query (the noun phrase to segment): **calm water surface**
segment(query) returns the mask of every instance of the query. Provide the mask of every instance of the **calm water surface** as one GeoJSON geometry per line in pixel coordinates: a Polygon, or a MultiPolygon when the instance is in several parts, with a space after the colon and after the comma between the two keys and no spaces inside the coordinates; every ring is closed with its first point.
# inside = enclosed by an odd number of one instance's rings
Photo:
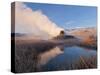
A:
{"type": "Polygon", "coordinates": [[[55,70],[66,70],[64,69],[68,70],[66,69],[71,69],[70,65],[75,63],[76,61],[80,59],[80,56],[88,58],[89,57],[97,55],[96,54],[96,50],[84,48],[76,46],[69,47],[65,47],[59,46],[60,47],[56,47],[52,49],[47,52],[43,53],[39,55],[40,58],[38,63],[39,65],[38,66],[42,68],[42,71],[46,71],[47,69],[47,71],[52,70],[50,71],[55,70]]]}

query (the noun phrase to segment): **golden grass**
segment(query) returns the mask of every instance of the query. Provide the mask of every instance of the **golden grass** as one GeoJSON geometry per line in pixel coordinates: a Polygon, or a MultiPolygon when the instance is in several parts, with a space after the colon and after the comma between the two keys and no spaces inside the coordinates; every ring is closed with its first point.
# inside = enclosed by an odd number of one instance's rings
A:
{"type": "Polygon", "coordinates": [[[93,68],[97,68],[97,57],[96,56],[92,56],[88,58],[80,56],[80,58],[76,63],[74,67],[74,68],[79,69],[86,69],[93,68]]]}

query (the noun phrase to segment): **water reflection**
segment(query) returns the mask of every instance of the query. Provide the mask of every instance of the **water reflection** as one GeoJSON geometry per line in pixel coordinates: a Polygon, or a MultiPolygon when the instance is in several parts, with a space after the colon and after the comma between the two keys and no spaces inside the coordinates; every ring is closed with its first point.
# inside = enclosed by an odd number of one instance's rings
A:
{"type": "MultiPolygon", "coordinates": [[[[16,69],[15,67],[16,72],[32,72],[45,71],[49,71],[64,70],[75,69],[79,69],[77,68],[78,67],[74,68],[75,63],[80,60],[80,56],[85,57],[87,58],[92,56],[96,56],[96,50],[90,49],[85,48],[77,46],[78,44],[77,45],[77,40],[72,40],[70,39],[71,40],[61,41],[56,41],[50,42],[52,41],[48,41],[40,40],[42,41],[23,40],[19,40],[15,42],[17,42],[15,48],[16,53],[15,56],[15,65],[16,69]],[[72,42],[74,41],[74,43],[72,42]]],[[[93,65],[93,67],[95,63],[94,62],[96,58],[95,58],[92,63],[94,63],[93,65]]],[[[89,63],[91,63],[90,61],[92,60],[89,60],[89,63]]],[[[81,68],[84,68],[84,64],[83,67],[81,68]]],[[[89,66],[88,68],[90,68],[89,66]]]]}
{"type": "Polygon", "coordinates": [[[61,46],[56,46],[55,48],[51,49],[50,50],[39,55],[40,58],[38,62],[40,63],[38,63],[39,65],[37,66],[41,67],[41,71],[46,71],[61,70],[65,70],[72,69],[72,67],[71,67],[76,61],[80,59],[80,56],[88,58],[88,57],[95,56],[96,55],[96,51],[94,50],[88,50],[85,48],[80,47],[76,46],[67,47],[61,46]]]}
{"type": "Polygon", "coordinates": [[[45,52],[39,55],[40,59],[39,61],[39,65],[44,65],[50,61],[52,59],[59,55],[64,53],[64,51],[63,51],[58,47],[56,47],[52,49],[47,52],[45,52]]]}

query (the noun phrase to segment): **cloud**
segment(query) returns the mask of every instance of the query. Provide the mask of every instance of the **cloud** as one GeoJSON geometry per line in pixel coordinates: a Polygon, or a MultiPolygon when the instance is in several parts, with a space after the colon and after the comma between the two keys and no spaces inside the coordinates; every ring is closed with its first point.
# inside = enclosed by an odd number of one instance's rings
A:
{"type": "Polygon", "coordinates": [[[71,21],[66,21],[64,25],[63,26],[64,29],[68,29],[73,27],[74,25],[75,27],[75,21],[73,21],[69,20],[71,21]]]}
{"type": "Polygon", "coordinates": [[[15,15],[15,27],[16,25],[15,29],[16,27],[15,31],[19,33],[30,33],[40,35],[46,34],[44,35],[50,35],[51,37],[55,36],[59,34],[60,30],[62,30],[62,28],[58,27],[56,24],[51,21],[50,20],[45,14],[42,14],[44,13],[40,10],[37,10],[35,11],[28,7],[23,3],[19,2],[16,2],[16,5],[15,12],[16,10],[15,15]]]}
{"type": "Polygon", "coordinates": [[[64,24],[69,25],[70,25],[74,23],[74,21],[68,21],[64,24]]]}

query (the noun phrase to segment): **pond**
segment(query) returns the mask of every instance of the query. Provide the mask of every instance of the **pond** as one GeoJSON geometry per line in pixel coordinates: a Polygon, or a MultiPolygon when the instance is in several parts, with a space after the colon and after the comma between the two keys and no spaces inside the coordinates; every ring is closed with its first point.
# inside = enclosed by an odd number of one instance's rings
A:
{"type": "Polygon", "coordinates": [[[79,60],[80,60],[80,58],[81,56],[87,58],[94,56],[98,55],[97,54],[97,51],[92,49],[89,49],[77,46],[66,47],[60,46],[56,46],[56,47],[50,50],[39,55],[40,58],[38,62],[38,66],[40,71],[49,71],[62,70],[66,70],[75,69],[71,67],[73,66],[72,65],[79,60]]]}
{"type": "Polygon", "coordinates": [[[16,42],[15,51],[15,65],[16,69],[15,67],[16,72],[33,72],[52,71],[65,70],[82,69],[96,68],[97,66],[97,50],[90,48],[83,47],[79,45],[81,43],[77,41],[79,40],[74,39],[70,39],[65,41],[66,40],[59,40],[61,41],[55,40],[49,40],[51,41],[44,40],[46,41],[42,40],[23,40],[23,38],[21,39],[17,38],[16,42]]]}

